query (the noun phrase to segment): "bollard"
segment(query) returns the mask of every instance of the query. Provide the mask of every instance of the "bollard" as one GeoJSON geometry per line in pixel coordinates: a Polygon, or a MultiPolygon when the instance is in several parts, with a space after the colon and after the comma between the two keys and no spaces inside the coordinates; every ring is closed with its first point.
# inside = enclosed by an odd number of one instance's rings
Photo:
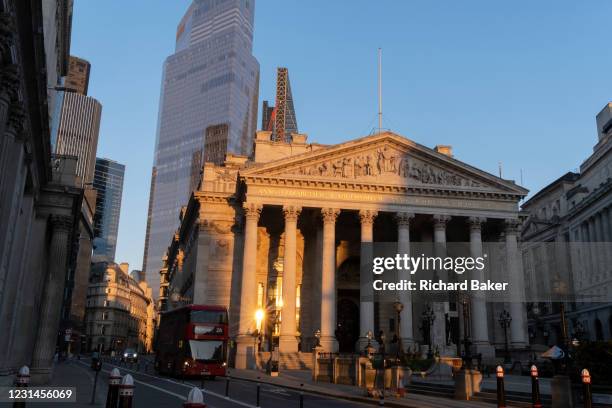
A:
{"type": "Polygon", "coordinates": [[[497,377],[497,404],[498,408],[505,408],[506,406],[505,398],[504,381],[504,371],[503,367],[499,366],[497,366],[497,371],[496,369],[497,377]]]}
{"type": "Polygon", "coordinates": [[[228,399],[229,399],[229,392],[230,378],[230,374],[228,369],[226,380],[225,391],[225,398],[228,399]]]}
{"type": "Polygon", "coordinates": [[[93,367],[95,371],[94,381],[92,391],[91,399],[90,403],[91,405],[95,404],[95,400],[97,383],[99,373],[102,367],[102,361],[98,360],[94,361],[93,367]]]}
{"type": "MultiPolygon", "coordinates": [[[[28,387],[30,380],[30,375],[29,368],[24,365],[20,369],[16,377],[15,386],[20,388],[24,387],[28,387]]],[[[13,404],[13,408],[25,408],[26,404],[25,401],[15,401],[13,404]]]]}
{"type": "Polygon", "coordinates": [[[206,404],[204,404],[203,395],[202,391],[196,387],[193,387],[190,391],[187,398],[186,402],[183,404],[183,408],[206,408],[206,404]]]}
{"type": "Polygon", "coordinates": [[[257,377],[256,395],[256,407],[259,408],[260,406],[260,377],[257,377]]]}
{"type": "Polygon", "coordinates": [[[582,380],[583,386],[583,404],[584,408],[592,408],[592,398],[591,381],[591,377],[589,372],[587,369],[583,369],[581,373],[582,380]]]}
{"type": "Polygon", "coordinates": [[[130,374],[126,374],[123,378],[121,383],[119,387],[119,403],[118,408],[132,408],[133,399],[134,391],[134,380],[130,374]]]}
{"type": "Polygon", "coordinates": [[[105,408],[115,408],[117,407],[119,387],[121,382],[121,376],[120,372],[117,368],[113,368],[109,376],[109,383],[107,396],[105,408]]]}
{"type": "Polygon", "coordinates": [[[301,390],[300,388],[299,403],[299,408],[303,408],[304,404],[304,394],[303,389],[304,383],[300,384],[301,390]]]}
{"type": "Polygon", "coordinates": [[[542,405],[540,396],[539,383],[538,370],[536,366],[532,364],[531,369],[532,394],[532,408],[542,408],[542,405]]]}

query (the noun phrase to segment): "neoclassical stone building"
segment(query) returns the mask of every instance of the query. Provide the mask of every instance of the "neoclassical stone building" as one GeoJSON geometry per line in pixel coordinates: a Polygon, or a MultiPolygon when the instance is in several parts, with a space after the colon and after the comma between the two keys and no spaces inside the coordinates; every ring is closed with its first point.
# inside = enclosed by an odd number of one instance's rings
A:
{"type": "Polygon", "coordinates": [[[528,305],[530,338],[533,344],[548,345],[562,343],[561,297],[548,295],[562,288],[568,296],[564,306],[568,335],[595,341],[612,340],[612,122],[612,101],[596,115],[598,138],[592,153],[580,166],[579,172],[568,172],[535,194],[521,206],[529,216],[522,231],[524,263],[529,297],[537,301],[528,305]],[[566,281],[567,285],[558,284],[566,281]]]}
{"type": "Polygon", "coordinates": [[[51,377],[66,283],[71,278],[72,264],[78,253],[74,244],[78,237],[83,195],[82,185],[76,182],[77,157],[51,155],[50,117],[55,101],[53,89],[60,84],[60,78],[66,74],[69,53],[72,1],[31,1],[5,0],[0,3],[0,334],[0,385],[12,385],[19,367],[29,365],[33,384],[46,383],[51,377]]]}
{"type": "MultiPolygon", "coordinates": [[[[454,159],[449,146],[426,147],[394,133],[386,132],[334,145],[308,144],[305,135],[293,133],[291,142],[272,141],[269,132],[257,132],[252,158],[227,155],[224,165],[204,164],[201,184],[180,214],[181,222],[168,249],[161,272],[160,302],[162,310],[186,303],[227,305],[230,309],[231,334],[236,339],[235,362],[236,367],[251,367],[255,349],[278,344],[281,356],[310,351],[314,343],[313,333],[320,328],[320,343],[326,351],[351,351],[363,344],[366,331],[393,333],[397,324],[393,303],[372,293],[371,274],[360,273],[360,263],[371,255],[371,242],[397,242],[398,250],[407,253],[414,242],[469,242],[472,255],[481,254],[484,241],[504,242],[507,252],[507,266],[516,288],[522,287],[522,264],[517,242],[519,211],[518,202],[528,191],[513,182],[499,178],[454,159]],[[258,308],[265,312],[264,320],[258,323],[254,317],[258,308]]],[[[477,350],[489,357],[494,357],[494,346],[503,344],[495,310],[479,298],[472,299],[471,337],[477,350]]],[[[398,300],[405,306],[401,312],[401,338],[407,348],[426,342],[422,327],[421,315],[427,304],[412,302],[410,291],[398,293],[398,300]]],[[[447,325],[459,326],[457,307],[449,302],[435,302],[434,345],[443,355],[456,353],[457,332],[452,341],[446,341],[447,325]]],[[[507,305],[513,316],[510,333],[512,347],[522,349],[528,342],[525,311],[522,302],[507,305]]]]}

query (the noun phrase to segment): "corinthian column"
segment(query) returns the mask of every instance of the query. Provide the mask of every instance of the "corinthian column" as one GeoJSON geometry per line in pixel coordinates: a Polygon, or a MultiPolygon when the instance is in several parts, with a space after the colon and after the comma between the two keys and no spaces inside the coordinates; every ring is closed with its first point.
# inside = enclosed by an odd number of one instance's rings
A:
{"type": "MultiPolygon", "coordinates": [[[[483,291],[476,291],[471,299],[472,303],[471,323],[472,331],[472,342],[477,353],[481,353],[486,358],[495,356],[495,349],[490,345],[488,335],[488,328],[487,309],[485,297],[483,291]]],[[[470,256],[474,258],[483,257],[481,225],[486,222],[486,218],[470,217],[468,220],[470,231],[470,256]]],[[[472,278],[483,282],[485,278],[485,270],[474,270],[472,278]]]]}
{"type": "Polygon", "coordinates": [[[283,207],[285,222],[283,269],[283,288],[282,292],[283,306],[279,343],[279,351],[284,352],[298,352],[298,343],[296,335],[296,257],[296,243],[297,223],[298,217],[301,211],[301,207],[289,206],[283,207]]]}
{"type": "Polygon", "coordinates": [[[507,270],[511,284],[511,289],[512,298],[516,300],[510,304],[510,311],[512,320],[510,326],[511,336],[511,344],[513,348],[524,348],[528,344],[528,340],[526,328],[526,318],[524,280],[522,259],[522,255],[518,247],[518,233],[520,224],[518,220],[514,219],[507,219],[505,222],[505,233],[507,257],[507,270]]]}
{"type": "Polygon", "coordinates": [[[32,382],[39,384],[46,383],[51,379],[52,365],[60,319],[60,307],[64,291],[68,259],[69,239],[72,226],[72,217],[63,215],[51,215],[49,220],[52,231],[48,262],[48,267],[40,312],[39,324],[33,353],[31,370],[32,382]]]}
{"type": "Polygon", "coordinates": [[[335,222],[341,210],[332,208],[322,208],[321,212],[323,220],[323,240],[322,263],[321,302],[321,334],[320,343],[325,352],[334,352],[338,350],[338,344],[335,338],[336,318],[336,298],[335,275],[335,222]]]}
{"type": "Polygon", "coordinates": [[[244,210],[245,216],[244,247],[242,269],[242,280],[240,306],[239,329],[237,340],[237,347],[235,364],[236,368],[254,368],[255,362],[255,340],[252,334],[254,327],[257,298],[256,262],[257,244],[257,229],[259,217],[262,210],[262,205],[253,203],[244,203],[244,210]]]}
{"type": "Polygon", "coordinates": [[[361,210],[359,214],[361,225],[360,273],[360,316],[359,349],[362,350],[369,343],[366,334],[369,331],[374,332],[374,297],[372,285],[372,272],[371,267],[373,255],[373,226],[374,220],[377,215],[377,211],[367,210],[361,210]]]}
{"type": "MultiPolygon", "coordinates": [[[[412,314],[412,293],[408,290],[400,291],[399,300],[403,305],[403,309],[400,313],[401,322],[397,322],[400,324],[400,335],[404,349],[407,350],[414,345],[412,314]]],[[[413,213],[399,212],[396,215],[398,230],[398,254],[402,255],[406,254],[410,257],[410,220],[415,217],[413,213]]],[[[406,270],[400,270],[398,279],[403,280],[411,280],[410,272],[406,270]]]]}
{"type": "MultiPolygon", "coordinates": [[[[448,350],[446,338],[446,313],[448,310],[448,301],[439,301],[433,302],[433,310],[435,314],[435,319],[433,325],[433,345],[438,348],[439,353],[443,356],[449,355],[453,355],[457,352],[448,350]]],[[[434,249],[436,257],[446,257],[446,230],[447,224],[451,217],[447,215],[434,215],[434,249]]],[[[437,273],[437,278],[448,283],[448,274],[440,269],[437,273]]]]}

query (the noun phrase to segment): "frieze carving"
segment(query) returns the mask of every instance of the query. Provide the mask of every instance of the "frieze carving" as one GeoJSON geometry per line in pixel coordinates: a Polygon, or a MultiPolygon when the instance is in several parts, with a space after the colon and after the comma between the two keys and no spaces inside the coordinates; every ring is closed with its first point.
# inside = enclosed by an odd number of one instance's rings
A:
{"type": "Polygon", "coordinates": [[[417,183],[463,187],[480,187],[481,183],[454,172],[433,166],[423,160],[394,149],[389,146],[385,146],[374,150],[332,159],[289,170],[288,174],[349,179],[367,179],[387,177],[391,180],[406,182],[410,180],[417,183]]]}

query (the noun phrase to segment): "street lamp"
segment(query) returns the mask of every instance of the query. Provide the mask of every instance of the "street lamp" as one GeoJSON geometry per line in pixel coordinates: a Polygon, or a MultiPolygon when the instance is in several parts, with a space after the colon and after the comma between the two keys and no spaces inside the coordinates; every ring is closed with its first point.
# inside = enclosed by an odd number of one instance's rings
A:
{"type": "Polygon", "coordinates": [[[500,326],[504,329],[505,345],[505,352],[504,363],[507,364],[511,363],[510,352],[509,354],[508,333],[508,329],[512,320],[511,316],[508,311],[504,310],[500,313],[499,320],[500,326]]]}
{"type": "Polygon", "coordinates": [[[393,304],[395,310],[397,314],[396,337],[398,343],[397,348],[397,360],[403,353],[403,347],[402,343],[400,326],[401,322],[401,313],[404,307],[404,306],[401,302],[397,301],[393,304]]]}
{"type": "Polygon", "coordinates": [[[257,340],[257,348],[259,351],[260,345],[261,347],[262,333],[262,322],[265,316],[265,314],[264,310],[260,308],[256,310],[255,315],[256,325],[256,329],[253,335],[257,340]]]}
{"type": "Polygon", "coordinates": [[[429,337],[428,342],[429,340],[429,346],[427,354],[428,359],[433,359],[433,330],[432,330],[435,319],[435,314],[431,307],[428,305],[425,311],[423,311],[422,316],[423,323],[427,329],[429,337]]]}

